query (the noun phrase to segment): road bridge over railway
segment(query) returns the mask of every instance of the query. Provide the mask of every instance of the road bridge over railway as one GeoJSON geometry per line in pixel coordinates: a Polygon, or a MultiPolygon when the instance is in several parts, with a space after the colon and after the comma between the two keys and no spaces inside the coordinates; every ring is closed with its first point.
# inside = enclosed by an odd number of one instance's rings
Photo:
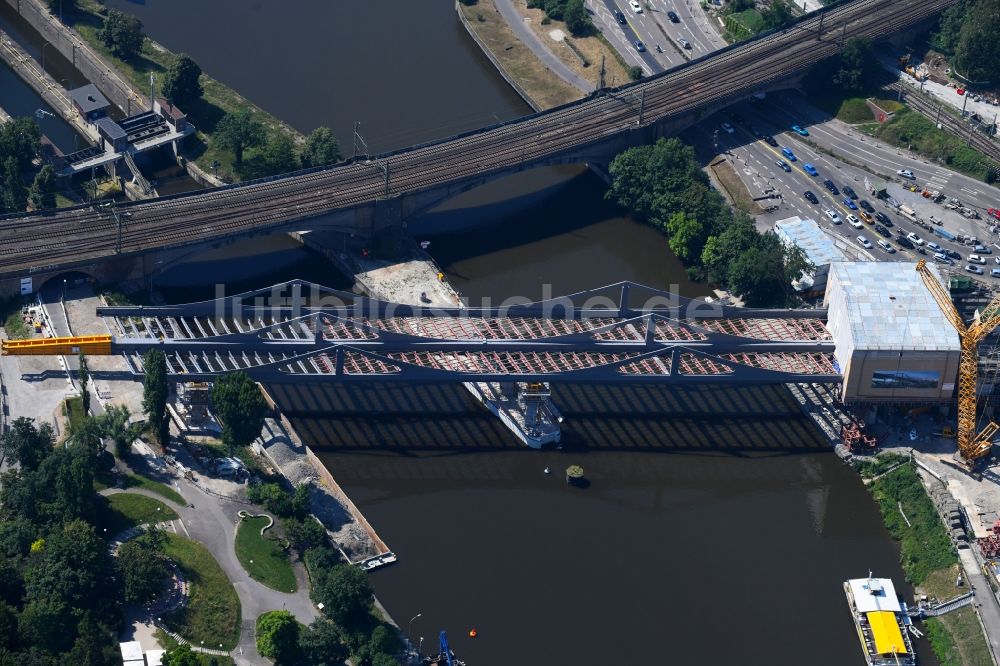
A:
{"type": "Polygon", "coordinates": [[[524,118],[396,152],[255,182],[120,206],[116,209],[78,207],[45,214],[0,218],[0,292],[17,293],[21,277],[32,276],[36,284],[69,268],[85,269],[103,280],[146,279],[151,265],[164,266],[186,253],[242,236],[324,226],[365,234],[398,233],[404,220],[460,192],[521,170],[561,163],[606,164],[619,150],[676,132],[712,112],[760,91],[785,87],[818,60],[837,53],[847,38],[862,36],[878,40],[919,26],[957,0],[842,0],[796,21],[790,27],[726,48],[630,86],[598,92],[586,99],[524,118]],[[161,253],[158,261],[143,260],[141,256],[153,252],[161,253]]]}
{"type": "Polygon", "coordinates": [[[161,348],[167,355],[168,372],[175,381],[202,381],[240,369],[263,383],[337,382],[607,382],[742,383],[828,382],[841,380],[823,310],[760,310],[730,307],[690,299],[627,282],[541,302],[495,308],[429,309],[374,300],[300,281],[294,281],[229,298],[185,305],[100,307],[96,313],[106,321],[111,337],[4,341],[4,353],[113,353],[123,355],[137,379],[142,373],[142,353],[161,348]]]}

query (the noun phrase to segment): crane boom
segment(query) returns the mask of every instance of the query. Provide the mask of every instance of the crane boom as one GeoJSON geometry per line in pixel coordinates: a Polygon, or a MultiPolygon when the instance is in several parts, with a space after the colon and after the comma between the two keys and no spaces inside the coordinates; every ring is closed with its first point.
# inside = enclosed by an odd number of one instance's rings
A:
{"type": "Polygon", "coordinates": [[[1000,294],[995,296],[972,325],[968,328],[952,302],[949,294],[927,266],[922,258],[917,264],[916,269],[944,315],[951,323],[960,337],[961,349],[958,382],[958,415],[957,440],[959,452],[967,464],[987,455],[991,449],[993,436],[1000,428],[997,424],[991,422],[980,432],[976,433],[976,413],[977,409],[976,388],[978,369],[978,345],[1000,322],[1000,294]]]}

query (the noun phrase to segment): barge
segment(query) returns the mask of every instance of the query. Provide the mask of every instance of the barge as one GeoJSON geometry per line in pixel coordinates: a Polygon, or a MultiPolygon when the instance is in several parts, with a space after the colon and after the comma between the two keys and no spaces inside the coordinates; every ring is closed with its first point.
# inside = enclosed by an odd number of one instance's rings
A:
{"type": "Polygon", "coordinates": [[[536,449],[558,446],[561,438],[561,428],[562,416],[552,402],[548,383],[539,382],[464,382],[464,387],[471,393],[490,411],[494,414],[528,447],[536,449]]]}
{"type": "Polygon", "coordinates": [[[860,642],[868,666],[916,666],[917,660],[910,636],[912,623],[904,603],[898,597],[891,579],[872,577],[870,572],[867,578],[847,580],[843,585],[860,642]]]}

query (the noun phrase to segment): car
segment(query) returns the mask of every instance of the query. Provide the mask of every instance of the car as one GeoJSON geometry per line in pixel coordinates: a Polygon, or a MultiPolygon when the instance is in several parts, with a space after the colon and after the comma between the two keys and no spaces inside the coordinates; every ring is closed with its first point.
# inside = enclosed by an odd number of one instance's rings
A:
{"type": "Polygon", "coordinates": [[[782,153],[789,161],[793,162],[797,161],[797,158],[793,152],[793,151],[788,148],[782,148],[782,153]]]}
{"type": "Polygon", "coordinates": [[[803,165],[803,169],[811,176],[816,177],[818,176],[818,172],[812,164],[807,163],[803,165]]]}
{"type": "Polygon", "coordinates": [[[685,49],[691,49],[691,44],[685,38],[681,37],[680,36],[677,40],[680,45],[685,49]]]}
{"type": "Polygon", "coordinates": [[[1000,256],[996,257],[994,257],[994,262],[998,265],[1000,265],[1000,256]]]}
{"type": "Polygon", "coordinates": [[[637,0],[630,0],[629,5],[631,9],[634,14],[640,14],[643,12],[642,8],[640,4],[637,0]]]}
{"type": "Polygon", "coordinates": [[[819,202],[817,196],[812,192],[807,190],[803,193],[803,197],[811,203],[814,204],[818,204],[819,202]]]}
{"type": "Polygon", "coordinates": [[[834,211],[829,209],[824,211],[824,214],[835,224],[841,224],[842,221],[839,215],[834,211]]]}
{"type": "Polygon", "coordinates": [[[948,256],[942,253],[936,253],[933,257],[934,261],[943,264],[951,265],[951,261],[948,256]]]}
{"type": "Polygon", "coordinates": [[[902,169],[897,171],[897,175],[903,178],[911,180],[915,180],[915,174],[910,170],[906,169],[902,169]]]}
{"type": "Polygon", "coordinates": [[[891,238],[891,232],[886,228],[882,225],[875,225],[874,230],[881,235],[886,238],[891,238]]]}
{"type": "Polygon", "coordinates": [[[860,229],[865,228],[863,224],[856,216],[852,214],[848,214],[846,218],[849,224],[856,229],[860,229]]]}
{"type": "Polygon", "coordinates": [[[991,276],[994,277],[1000,277],[1000,268],[993,268],[995,269],[991,269],[991,276]]]}
{"type": "Polygon", "coordinates": [[[680,21],[679,16],[673,11],[671,10],[667,12],[667,15],[670,21],[674,23],[679,23],[680,21]]]}
{"type": "Polygon", "coordinates": [[[869,224],[874,224],[874,219],[871,214],[865,211],[860,211],[859,215],[863,221],[869,224]]]}
{"type": "Polygon", "coordinates": [[[646,51],[646,48],[641,40],[635,40],[633,43],[637,51],[641,53],[646,51]]]}
{"type": "Polygon", "coordinates": [[[792,125],[791,130],[795,132],[801,136],[809,136],[809,132],[805,129],[797,125],[792,125]]]}
{"type": "Polygon", "coordinates": [[[791,172],[791,167],[783,160],[779,159],[774,163],[779,167],[786,172],[791,172]]]}
{"type": "Polygon", "coordinates": [[[975,251],[980,254],[992,254],[991,247],[980,244],[973,246],[975,251]]]}
{"type": "Polygon", "coordinates": [[[618,23],[622,25],[627,25],[627,20],[624,14],[619,10],[614,10],[614,16],[618,23]]]}
{"type": "Polygon", "coordinates": [[[928,249],[938,253],[942,252],[942,247],[935,242],[929,242],[925,245],[928,249]]]}
{"type": "Polygon", "coordinates": [[[776,147],[779,145],[772,135],[766,135],[762,137],[763,141],[772,147],[776,147]]]}
{"type": "Polygon", "coordinates": [[[870,213],[874,213],[874,209],[872,205],[867,200],[861,199],[857,203],[860,208],[870,213]]]}
{"type": "Polygon", "coordinates": [[[860,246],[866,249],[872,249],[873,247],[870,241],[863,235],[859,235],[856,239],[860,246]]]}
{"type": "Polygon", "coordinates": [[[950,249],[944,249],[943,252],[945,254],[951,259],[960,260],[961,256],[957,251],[950,249]]]}
{"type": "Polygon", "coordinates": [[[884,240],[880,239],[876,241],[876,242],[879,247],[888,254],[894,254],[896,251],[889,243],[884,240]]]}
{"type": "Polygon", "coordinates": [[[858,196],[854,190],[849,186],[843,186],[842,190],[849,198],[854,199],[858,199],[858,196]]]}
{"type": "Polygon", "coordinates": [[[897,244],[904,248],[909,249],[914,249],[914,244],[906,237],[901,235],[896,237],[897,244]]]}
{"type": "Polygon", "coordinates": [[[982,275],[983,271],[979,266],[971,265],[966,265],[965,270],[971,273],[982,275]]]}
{"type": "Polygon", "coordinates": [[[856,204],[848,198],[843,199],[843,203],[848,209],[856,211],[858,208],[856,204]]]}
{"type": "Polygon", "coordinates": [[[735,130],[734,129],[729,123],[725,122],[724,122],[722,123],[721,124],[721,128],[729,134],[733,134],[735,130]]]}
{"type": "Polygon", "coordinates": [[[830,180],[828,179],[823,181],[824,186],[834,195],[839,195],[839,191],[835,184],[830,180]]]}
{"type": "Polygon", "coordinates": [[[994,208],[988,208],[987,212],[991,216],[999,221],[1000,221],[1000,209],[994,208]]]}
{"type": "Polygon", "coordinates": [[[892,228],[893,224],[892,220],[884,213],[878,211],[873,213],[874,218],[886,226],[892,228]]]}
{"type": "Polygon", "coordinates": [[[916,245],[916,246],[920,246],[924,245],[924,241],[918,236],[915,233],[911,232],[907,234],[906,238],[916,245]]]}
{"type": "Polygon", "coordinates": [[[957,94],[961,96],[965,94],[966,92],[966,90],[962,88],[956,88],[956,94],[957,94]]]}
{"type": "Polygon", "coordinates": [[[978,264],[982,265],[987,263],[986,262],[985,258],[977,254],[969,254],[967,260],[968,258],[969,263],[978,264]]]}

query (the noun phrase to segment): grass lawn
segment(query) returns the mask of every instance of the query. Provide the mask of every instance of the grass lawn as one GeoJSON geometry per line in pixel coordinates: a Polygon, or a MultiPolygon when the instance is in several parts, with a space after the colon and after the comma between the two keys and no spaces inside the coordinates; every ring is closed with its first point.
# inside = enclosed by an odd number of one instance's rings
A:
{"type": "Polygon", "coordinates": [[[984,155],[966,145],[965,141],[937,128],[933,121],[908,108],[904,108],[877,129],[876,135],[887,142],[900,147],[909,148],[920,154],[959,172],[980,180],[985,180],[988,170],[985,166],[988,160],[984,155]]]}
{"type": "Polygon", "coordinates": [[[7,315],[4,324],[5,331],[9,339],[26,339],[32,337],[33,332],[24,321],[21,314],[20,307],[16,307],[13,312],[7,315]]]}
{"type": "Polygon", "coordinates": [[[156,500],[142,495],[127,493],[117,493],[106,497],[107,504],[102,510],[99,522],[102,528],[106,528],[109,538],[131,527],[146,524],[152,524],[177,518],[177,514],[167,506],[156,500]]]}
{"type": "Polygon", "coordinates": [[[297,588],[294,573],[288,555],[277,541],[268,537],[273,532],[273,528],[261,535],[260,530],[270,522],[266,517],[243,518],[237,529],[235,544],[236,554],[243,567],[252,578],[273,589],[283,592],[294,592],[297,588]]]}
{"type": "Polygon", "coordinates": [[[82,423],[86,416],[83,410],[83,402],[82,397],[67,398],[64,402],[64,412],[67,416],[69,421],[69,427],[70,431],[75,430],[78,425],[82,423]]]}
{"type": "Polygon", "coordinates": [[[166,626],[195,645],[218,649],[220,644],[224,650],[231,650],[237,645],[240,631],[241,613],[239,600],[231,583],[219,565],[206,548],[199,543],[172,533],[166,533],[167,541],[164,549],[165,555],[178,565],[190,584],[190,596],[184,608],[163,617],[166,626]]]}
{"type": "Polygon", "coordinates": [[[124,478],[124,488],[142,488],[159,495],[179,505],[185,506],[188,504],[181,495],[168,485],[148,478],[144,476],[131,474],[124,478]]]}

